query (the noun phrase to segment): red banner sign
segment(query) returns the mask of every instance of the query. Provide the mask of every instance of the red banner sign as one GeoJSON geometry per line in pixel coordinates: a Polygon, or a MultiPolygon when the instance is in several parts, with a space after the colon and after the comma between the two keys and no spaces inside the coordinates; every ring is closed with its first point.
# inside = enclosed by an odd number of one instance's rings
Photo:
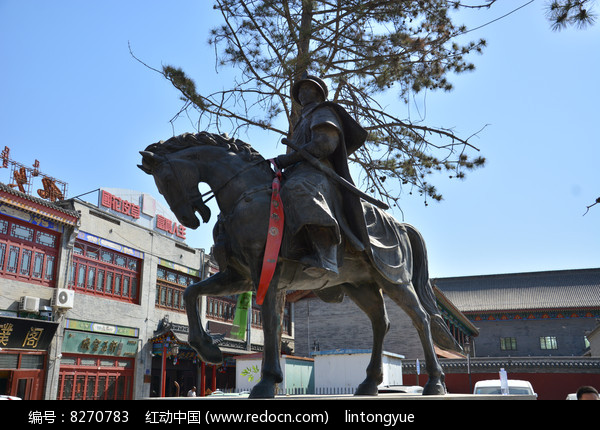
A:
{"type": "Polygon", "coordinates": [[[17,189],[24,194],[32,195],[32,187],[34,187],[33,178],[41,176],[43,189],[38,189],[37,192],[40,197],[52,202],[65,199],[67,185],[63,182],[41,173],[39,169],[40,163],[36,159],[32,168],[21,164],[10,159],[10,148],[6,146],[0,153],[0,168],[11,168],[11,182],[6,185],[17,189]]]}
{"type": "Polygon", "coordinates": [[[170,234],[174,234],[178,237],[182,239],[186,239],[186,229],[185,227],[174,222],[169,219],[164,217],[160,215],[156,215],[156,228],[164,231],[170,234]]]}
{"type": "Polygon", "coordinates": [[[107,208],[122,214],[127,215],[135,219],[140,219],[140,206],[130,202],[113,195],[102,189],[101,194],[101,205],[107,208]]]}

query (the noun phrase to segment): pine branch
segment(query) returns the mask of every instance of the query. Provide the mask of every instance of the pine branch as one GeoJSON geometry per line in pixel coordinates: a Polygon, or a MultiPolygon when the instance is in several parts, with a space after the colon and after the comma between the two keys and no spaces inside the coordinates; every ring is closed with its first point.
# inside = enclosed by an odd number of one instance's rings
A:
{"type": "Polygon", "coordinates": [[[484,158],[469,159],[466,153],[471,150],[480,151],[465,138],[459,136],[452,129],[415,123],[381,107],[375,97],[393,87],[400,89],[400,100],[407,103],[411,94],[426,89],[450,90],[447,74],[466,72],[474,67],[464,59],[468,54],[481,51],[485,41],[471,42],[461,46],[452,40],[465,30],[454,25],[448,14],[449,8],[488,8],[495,0],[481,0],[480,4],[466,5],[456,1],[432,0],[421,2],[392,2],[384,0],[215,0],[215,8],[221,12],[224,23],[211,31],[209,43],[214,44],[218,65],[237,67],[241,77],[228,89],[201,96],[194,82],[179,68],[167,66],[158,71],[180,92],[184,105],[173,119],[194,110],[198,113],[198,126],[206,123],[220,129],[228,123],[235,131],[242,127],[259,127],[290,137],[301,107],[291,99],[290,90],[294,82],[305,72],[317,74],[329,81],[335,101],[346,106],[369,132],[368,144],[355,153],[351,160],[363,168],[366,188],[397,203],[400,196],[390,184],[390,179],[415,188],[427,198],[438,200],[442,198],[426,178],[433,173],[445,170],[454,170],[453,177],[463,178],[464,172],[484,165],[484,158]],[[284,128],[276,125],[278,120],[284,120],[284,128]]]}

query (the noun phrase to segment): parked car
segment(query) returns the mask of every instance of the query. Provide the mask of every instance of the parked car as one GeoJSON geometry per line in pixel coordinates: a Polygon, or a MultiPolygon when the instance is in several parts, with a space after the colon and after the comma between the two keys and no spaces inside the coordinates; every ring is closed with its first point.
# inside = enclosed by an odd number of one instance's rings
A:
{"type": "Polygon", "coordinates": [[[15,396],[5,395],[0,395],[0,400],[21,400],[21,398],[15,396]]]}
{"type": "MultiPolygon", "coordinates": [[[[508,379],[507,381],[508,387],[508,394],[531,395],[538,397],[529,381],[508,379]]],[[[476,394],[502,394],[501,383],[500,379],[495,380],[488,380],[478,381],[475,385],[473,393],[476,394]]]]}
{"type": "Polygon", "coordinates": [[[401,393],[418,394],[422,394],[423,391],[423,387],[417,385],[413,386],[401,385],[385,385],[387,386],[382,386],[378,388],[378,393],[401,393]]]}
{"type": "Polygon", "coordinates": [[[224,392],[220,390],[217,390],[213,392],[207,397],[248,397],[250,393],[249,391],[235,392],[229,392],[231,393],[224,392]]]}

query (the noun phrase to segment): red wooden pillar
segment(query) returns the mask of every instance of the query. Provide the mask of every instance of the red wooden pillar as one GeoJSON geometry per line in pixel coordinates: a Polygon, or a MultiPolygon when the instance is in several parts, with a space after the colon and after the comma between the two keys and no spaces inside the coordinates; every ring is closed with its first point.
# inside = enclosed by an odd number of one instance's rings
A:
{"type": "Polygon", "coordinates": [[[213,368],[212,379],[211,389],[213,393],[216,389],[216,380],[217,368],[214,364],[212,367],[213,368]]]}
{"type": "Polygon", "coordinates": [[[166,366],[167,346],[167,342],[163,341],[162,363],[161,374],[161,397],[165,397],[166,381],[166,366]]]}
{"type": "Polygon", "coordinates": [[[206,386],[205,381],[206,366],[204,362],[202,362],[201,365],[201,375],[200,380],[201,378],[200,387],[200,397],[204,397],[205,395],[205,390],[206,386]]]}

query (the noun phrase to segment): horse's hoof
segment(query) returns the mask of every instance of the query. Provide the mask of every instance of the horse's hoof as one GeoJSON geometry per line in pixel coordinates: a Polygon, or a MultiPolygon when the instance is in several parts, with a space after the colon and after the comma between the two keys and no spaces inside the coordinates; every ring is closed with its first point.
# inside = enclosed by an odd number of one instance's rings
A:
{"type": "Polygon", "coordinates": [[[378,391],[377,384],[371,381],[363,381],[357,388],[354,394],[355,396],[359,395],[363,395],[374,396],[378,395],[378,391]]]}
{"type": "Polygon", "coordinates": [[[430,380],[425,386],[423,390],[423,395],[443,395],[447,394],[447,392],[446,387],[444,383],[440,381],[435,382],[430,380]]]}
{"type": "Polygon", "coordinates": [[[275,385],[271,384],[263,384],[259,383],[253,387],[249,395],[249,398],[258,399],[271,398],[275,398],[275,385]]]}

